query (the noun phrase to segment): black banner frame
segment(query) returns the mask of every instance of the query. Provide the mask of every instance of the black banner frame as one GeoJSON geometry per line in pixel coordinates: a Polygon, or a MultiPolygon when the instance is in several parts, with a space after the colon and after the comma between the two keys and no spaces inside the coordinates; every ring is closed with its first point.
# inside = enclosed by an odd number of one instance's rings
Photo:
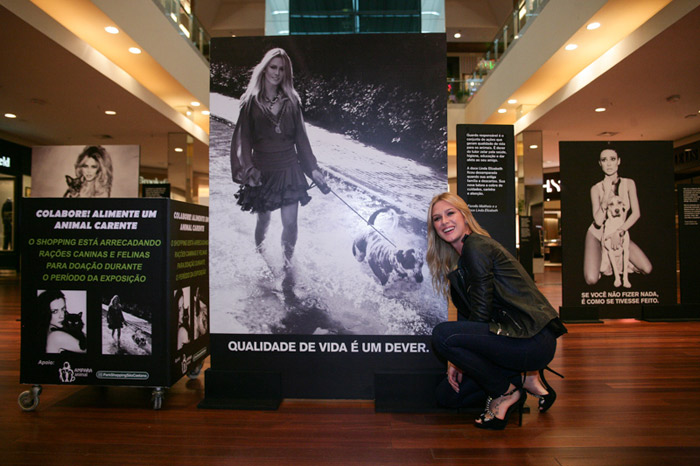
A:
{"type": "MultiPolygon", "coordinates": [[[[363,202],[343,204],[333,196],[333,209],[342,209],[365,229],[369,226],[345,205],[369,217],[386,203],[404,216],[399,227],[413,232],[421,231],[421,241],[425,243],[425,216],[430,198],[447,188],[445,126],[446,102],[444,101],[444,34],[412,34],[382,35],[381,49],[371,35],[335,37],[331,48],[326,37],[266,37],[221,39],[212,44],[212,55],[236,70],[248,73],[268,48],[283,47],[294,62],[294,84],[301,95],[307,127],[313,120],[309,97],[315,97],[318,82],[346,80],[331,92],[354,96],[355,89],[367,85],[381,91],[378,100],[387,100],[407,116],[414,113],[425,122],[426,106],[417,102],[428,102],[433,115],[430,124],[407,132],[402,138],[398,127],[388,128],[382,119],[375,125],[362,121],[361,128],[340,135],[361,132],[361,138],[342,136],[361,143],[373,154],[380,151],[430,168],[430,192],[426,188],[416,197],[408,199],[407,183],[383,186],[346,172],[327,172],[331,187],[368,181],[357,192],[368,193],[363,202]],[[329,76],[315,72],[324,62],[338,63],[349,70],[341,72],[334,68],[329,76]],[[424,154],[434,152],[436,157],[430,164],[424,154]],[[314,86],[304,89],[303,75],[314,86]],[[335,52],[342,42],[344,54],[335,52]],[[419,209],[408,204],[420,200],[419,209]]],[[[262,404],[274,407],[279,398],[373,399],[375,397],[375,373],[393,370],[408,372],[437,370],[444,373],[444,365],[433,355],[429,333],[435,315],[447,317],[447,302],[437,297],[438,305],[421,311],[415,327],[398,329],[365,326],[378,334],[343,334],[344,329],[316,335],[313,328],[283,328],[282,330],[266,321],[264,326],[251,325],[253,333],[239,333],[235,329],[212,334],[212,367],[206,372],[207,395],[200,408],[243,408],[262,404]],[[254,385],[240,378],[268,381],[280,390],[268,390],[261,402],[254,385]],[[416,327],[421,334],[406,334],[416,327]]],[[[297,319],[312,324],[324,314],[346,310],[328,306],[316,295],[324,290],[311,288],[312,299],[296,305],[294,294],[297,287],[272,287],[272,296],[282,302],[270,306],[284,307],[287,315],[299,316],[299,309],[312,312],[297,319]],[[314,305],[316,296],[322,305],[314,305]]],[[[240,99],[229,87],[231,83],[247,82],[249,74],[216,75],[217,59],[213,59],[212,90],[234,99],[240,99]]],[[[212,173],[212,216],[222,215],[223,209],[216,209],[217,195],[229,205],[233,196],[225,197],[217,179],[228,167],[212,173]]],[[[363,112],[372,108],[388,118],[397,113],[376,102],[351,97],[351,107],[357,105],[363,112]]],[[[308,192],[314,199],[299,212],[307,212],[325,200],[316,188],[308,192]]],[[[257,288],[250,294],[270,292],[246,276],[239,283],[241,287],[257,288]]],[[[232,299],[237,312],[255,314],[254,306],[263,307],[259,300],[248,307],[232,299]]],[[[352,238],[347,247],[341,247],[356,271],[358,260],[352,255],[352,238]]],[[[377,156],[376,170],[401,170],[377,156]]],[[[252,228],[246,231],[241,244],[252,245],[244,254],[253,251],[252,228]]],[[[324,169],[323,148],[312,145],[322,170],[324,169]]],[[[335,110],[323,119],[338,120],[341,116],[335,110]]],[[[226,312],[221,303],[213,310],[216,320],[219,312],[226,312]]],[[[238,117],[226,116],[225,124],[234,125],[238,117]]],[[[226,160],[230,151],[230,135],[226,141],[226,160]]],[[[219,154],[210,146],[210,161],[219,154]]],[[[234,187],[228,172],[223,182],[234,187]]],[[[295,259],[304,251],[297,244],[295,259]]],[[[357,165],[357,170],[371,171],[365,165],[357,165]]],[[[328,101],[328,92],[322,92],[322,101],[328,101]]],[[[231,262],[247,260],[233,255],[231,262]]],[[[316,112],[325,109],[316,102],[316,112]]],[[[351,290],[359,295],[367,290],[351,290]]],[[[338,263],[336,269],[350,264],[338,263]]]]}
{"type": "Polygon", "coordinates": [[[175,288],[192,287],[193,293],[188,304],[190,321],[195,322],[195,305],[207,329],[206,304],[208,300],[208,207],[164,199],[80,199],[24,198],[22,206],[22,311],[20,366],[20,384],[50,384],[138,386],[163,388],[171,386],[184,375],[196,373],[209,353],[209,332],[202,329],[186,343],[178,346],[178,313],[175,288]],[[84,338],[84,344],[77,350],[48,347],[47,324],[49,333],[67,334],[65,323],[51,324],[41,316],[46,299],[40,299],[46,291],[52,291],[46,296],[64,302],[66,313],[79,314],[83,327],[69,334],[78,341],[84,338]],[[108,326],[108,305],[115,303],[113,296],[119,296],[123,312],[129,314],[120,330],[118,340],[108,326]],[[194,288],[199,288],[199,303],[193,304],[194,288]]]}
{"type": "Polygon", "coordinates": [[[674,207],[675,203],[673,169],[672,143],[668,141],[560,141],[559,147],[561,182],[562,241],[562,315],[569,315],[573,321],[585,306],[597,310],[598,318],[641,318],[643,306],[658,305],[669,306],[677,303],[676,279],[676,246],[674,207]],[[619,177],[626,180],[627,187],[636,191],[641,217],[629,230],[630,238],[648,258],[652,266],[650,274],[630,273],[631,288],[615,287],[613,278],[601,270],[596,281],[584,275],[585,244],[588,233],[604,227],[592,227],[591,190],[600,186],[605,176],[600,158],[605,149],[616,151],[619,159],[619,177]]]}

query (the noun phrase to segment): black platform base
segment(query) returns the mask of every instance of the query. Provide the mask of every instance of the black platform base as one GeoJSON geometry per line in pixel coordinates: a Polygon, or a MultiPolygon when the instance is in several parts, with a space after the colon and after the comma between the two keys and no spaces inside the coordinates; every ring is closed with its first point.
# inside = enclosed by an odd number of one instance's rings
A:
{"type": "Polygon", "coordinates": [[[445,410],[436,404],[436,388],[445,376],[444,370],[435,371],[397,372],[391,371],[375,373],[374,381],[375,395],[375,412],[436,412],[445,410]]]}
{"type": "Polygon", "coordinates": [[[563,306],[559,308],[559,312],[561,320],[566,323],[603,323],[599,317],[599,310],[597,306],[563,306]]]}
{"type": "Polygon", "coordinates": [[[281,373],[272,372],[234,371],[210,369],[205,370],[205,398],[198,404],[198,408],[205,409],[230,409],[253,410],[277,410],[282,400],[281,373]]]}
{"type": "Polygon", "coordinates": [[[679,321],[696,321],[700,320],[700,304],[678,304],[674,305],[642,305],[642,320],[650,322],[679,321]]]}

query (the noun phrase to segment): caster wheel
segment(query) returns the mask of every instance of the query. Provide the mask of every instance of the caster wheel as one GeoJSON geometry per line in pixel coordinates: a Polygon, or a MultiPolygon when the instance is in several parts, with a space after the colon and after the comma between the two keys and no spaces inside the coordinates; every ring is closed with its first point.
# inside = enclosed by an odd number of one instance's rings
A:
{"type": "Polygon", "coordinates": [[[204,364],[200,364],[187,374],[187,375],[189,379],[196,379],[199,375],[201,372],[203,365],[204,364]]]}
{"type": "Polygon", "coordinates": [[[162,404],[164,396],[164,391],[162,388],[158,387],[153,390],[151,399],[152,403],[152,406],[154,410],[159,410],[162,408],[162,404]]]}
{"type": "Polygon", "coordinates": [[[32,391],[27,390],[21,393],[18,398],[18,403],[20,407],[23,411],[31,411],[35,410],[39,403],[39,396],[37,392],[36,394],[32,391]]]}

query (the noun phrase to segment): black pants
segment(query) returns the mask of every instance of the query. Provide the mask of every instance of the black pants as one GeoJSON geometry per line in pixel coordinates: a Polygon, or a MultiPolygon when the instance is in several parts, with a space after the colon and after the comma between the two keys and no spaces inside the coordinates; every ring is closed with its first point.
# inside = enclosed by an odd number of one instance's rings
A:
{"type": "Polygon", "coordinates": [[[508,387],[522,372],[542,369],[553,359],[556,348],[556,339],[547,327],[531,338],[514,338],[497,335],[489,331],[488,323],[465,321],[444,322],[436,326],[433,332],[433,346],[439,354],[463,371],[463,382],[465,394],[460,387],[460,398],[467,400],[472,393],[481,393],[495,398],[506,392],[508,387]]]}

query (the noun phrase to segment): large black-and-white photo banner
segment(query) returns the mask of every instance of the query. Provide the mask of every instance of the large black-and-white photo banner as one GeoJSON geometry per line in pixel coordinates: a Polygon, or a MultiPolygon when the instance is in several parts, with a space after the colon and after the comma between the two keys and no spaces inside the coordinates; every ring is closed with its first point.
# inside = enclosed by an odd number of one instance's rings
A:
{"type": "Polygon", "coordinates": [[[601,317],[639,317],[642,305],[677,304],[676,269],[675,207],[672,143],[663,141],[625,142],[560,142],[560,148],[563,264],[562,269],[562,306],[598,306],[601,317]]]}
{"type": "Polygon", "coordinates": [[[447,189],[444,35],[382,35],[381,40],[372,35],[309,36],[214,39],[212,43],[210,170],[212,368],[275,370],[283,371],[286,396],[371,397],[371,381],[374,370],[429,367],[435,363],[429,344],[432,327],[447,318],[447,304],[434,292],[425,259],[427,206],[434,195],[447,189]],[[324,382],[330,372],[335,375],[332,383],[324,382]]]}

